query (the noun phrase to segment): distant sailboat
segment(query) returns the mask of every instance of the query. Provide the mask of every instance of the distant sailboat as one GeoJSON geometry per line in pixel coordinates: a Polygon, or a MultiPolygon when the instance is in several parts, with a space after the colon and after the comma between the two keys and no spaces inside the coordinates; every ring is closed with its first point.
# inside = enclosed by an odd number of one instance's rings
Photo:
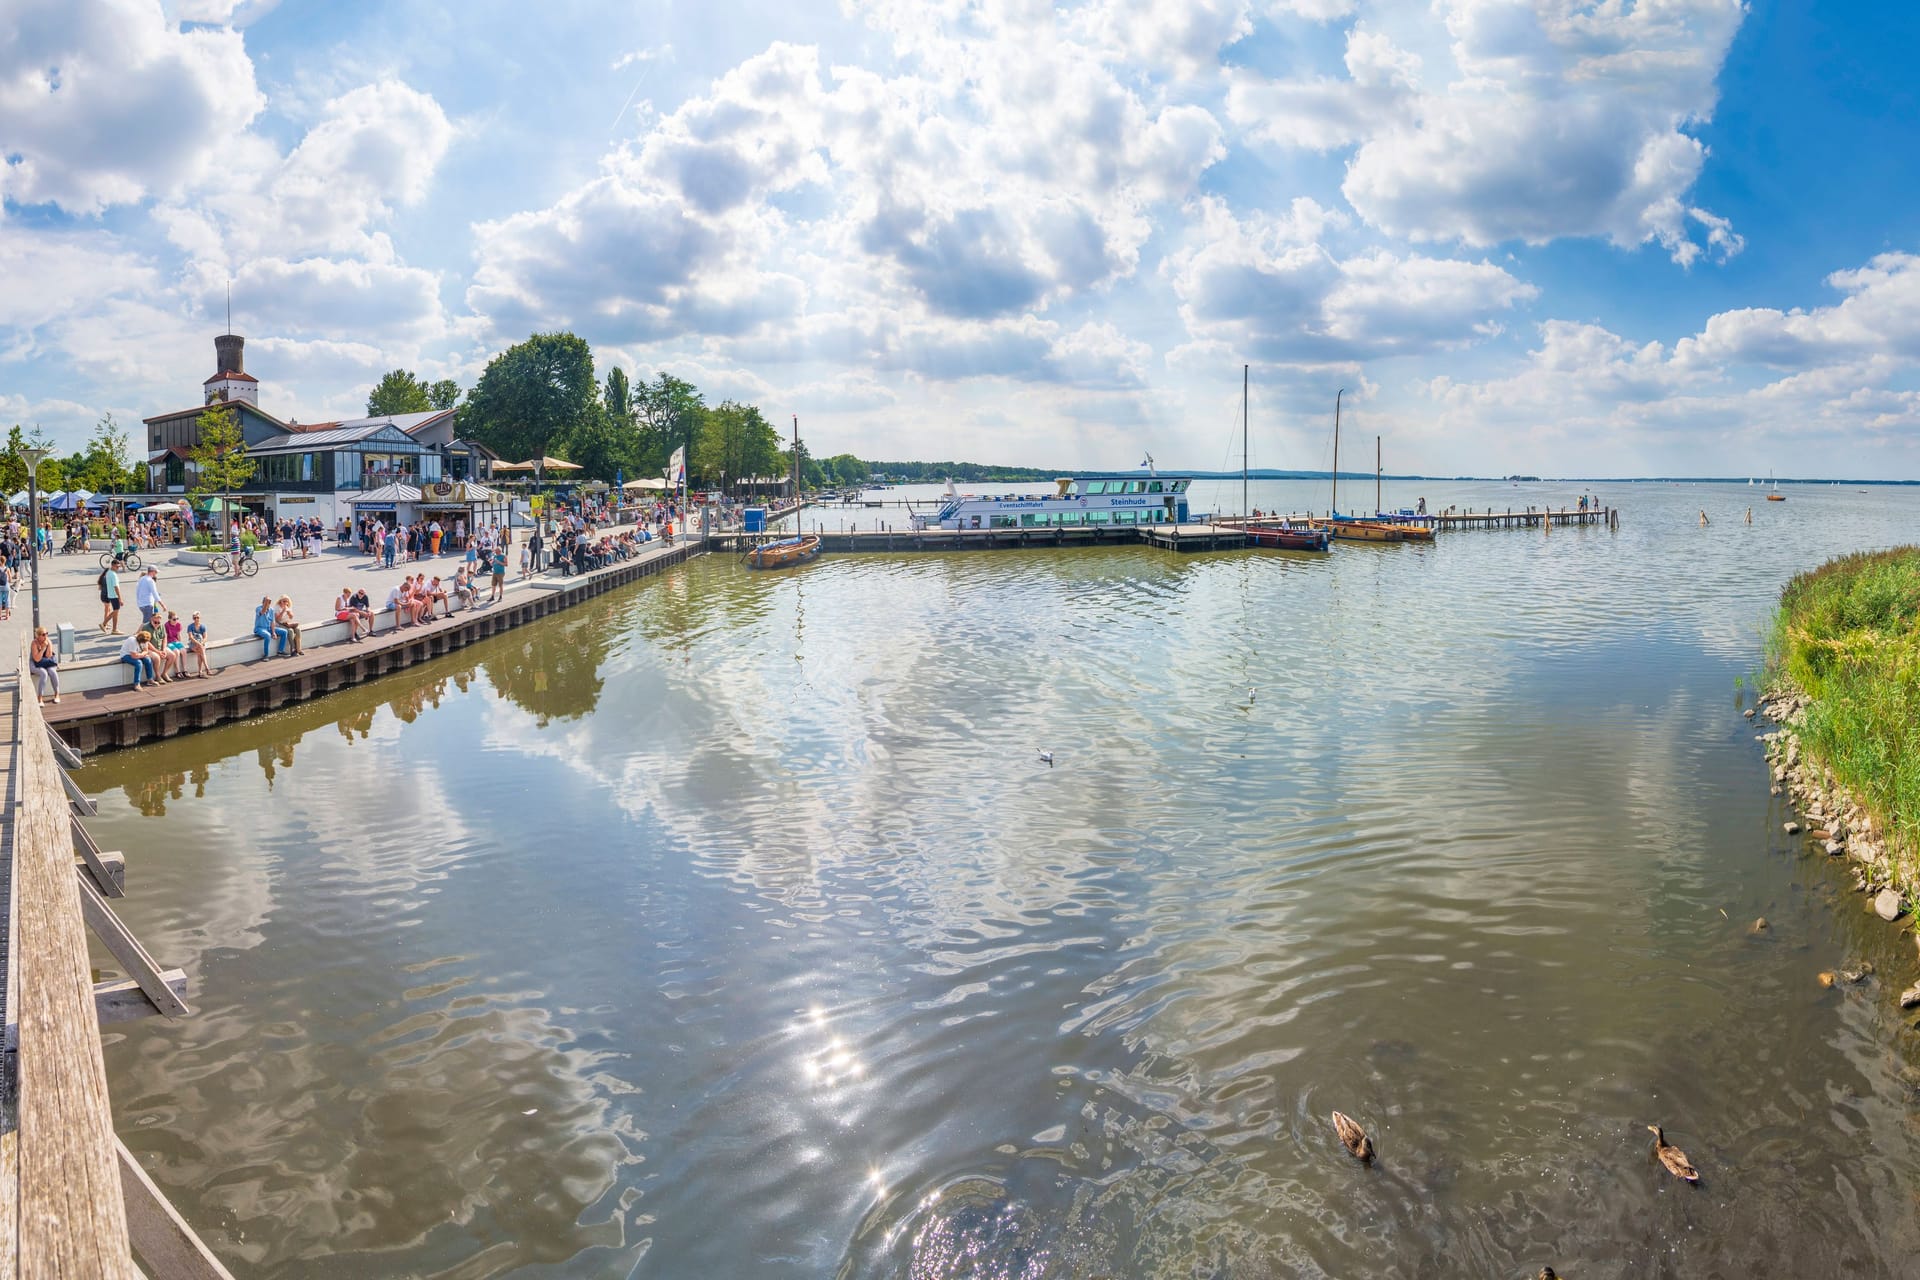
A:
{"type": "Polygon", "coordinates": [[[1766,500],[1772,502],[1786,501],[1786,497],[1778,492],[1778,483],[1771,471],[1769,477],[1772,490],[1766,496],[1766,500]]]}

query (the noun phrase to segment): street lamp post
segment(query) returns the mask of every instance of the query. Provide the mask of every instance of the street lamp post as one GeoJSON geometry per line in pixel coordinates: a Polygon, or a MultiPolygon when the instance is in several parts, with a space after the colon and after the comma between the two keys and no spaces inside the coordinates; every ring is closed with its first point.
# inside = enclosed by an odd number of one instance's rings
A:
{"type": "Polygon", "coordinates": [[[51,448],[25,445],[15,454],[25,462],[28,471],[29,525],[31,552],[30,563],[32,579],[31,584],[31,601],[32,623],[37,633],[40,624],[40,583],[38,565],[40,542],[38,520],[37,469],[41,462],[53,452],[51,448]]]}

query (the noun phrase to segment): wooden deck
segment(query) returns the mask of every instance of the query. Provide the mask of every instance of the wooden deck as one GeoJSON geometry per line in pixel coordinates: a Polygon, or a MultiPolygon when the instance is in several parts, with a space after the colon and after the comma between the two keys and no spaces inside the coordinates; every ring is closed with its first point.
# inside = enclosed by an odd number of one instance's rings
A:
{"type": "Polygon", "coordinates": [[[1598,525],[1610,528],[1618,528],[1619,509],[1591,507],[1586,509],[1566,508],[1555,510],[1544,508],[1499,511],[1489,508],[1482,512],[1457,511],[1431,516],[1437,530],[1537,528],[1579,525],[1598,525]]]}
{"type": "MultiPolygon", "coordinates": [[[[1180,552],[1235,549],[1246,546],[1245,535],[1238,530],[1209,524],[1176,525],[1087,525],[969,530],[828,530],[820,527],[807,531],[822,537],[822,550],[831,553],[958,551],[989,551],[1046,547],[1077,547],[1145,544],[1180,552]]],[[[709,536],[714,551],[741,554],[768,538],[791,536],[780,532],[762,536],[730,533],[709,536]]]]}
{"type": "Polygon", "coordinates": [[[299,656],[259,658],[222,667],[211,677],[182,679],[137,690],[127,687],[64,695],[59,705],[45,706],[46,719],[71,746],[83,752],[125,747],[270,711],[423,662],[567,608],[582,601],[676,565],[703,548],[697,541],[648,549],[634,559],[577,577],[547,577],[496,605],[457,611],[450,617],[378,634],[359,643],[341,642],[312,647],[299,656]]]}
{"type": "Polygon", "coordinates": [[[98,849],[81,822],[95,807],[66,774],[63,762],[77,761],[49,732],[33,696],[23,649],[11,674],[0,680],[0,785],[5,798],[0,824],[0,1005],[4,1013],[6,1067],[0,1078],[0,1277],[95,1277],[130,1280],[143,1274],[175,1280],[233,1280],[114,1136],[99,1026],[102,1018],[187,1014],[183,974],[158,968],[106,901],[123,895],[124,859],[98,849]],[[88,932],[97,936],[130,976],[125,981],[94,983],[88,932]]]}

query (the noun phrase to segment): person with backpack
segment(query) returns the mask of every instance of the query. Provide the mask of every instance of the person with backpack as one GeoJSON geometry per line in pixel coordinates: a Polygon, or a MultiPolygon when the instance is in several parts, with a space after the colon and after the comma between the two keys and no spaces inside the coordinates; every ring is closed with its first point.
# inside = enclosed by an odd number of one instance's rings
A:
{"type": "Polygon", "coordinates": [[[99,629],[105,634],[120,634],[118,623],[122,604],[117,569],[123,562],[117,557],[100,574],[97,581],[103,606],[103,618],[99,629]]]}

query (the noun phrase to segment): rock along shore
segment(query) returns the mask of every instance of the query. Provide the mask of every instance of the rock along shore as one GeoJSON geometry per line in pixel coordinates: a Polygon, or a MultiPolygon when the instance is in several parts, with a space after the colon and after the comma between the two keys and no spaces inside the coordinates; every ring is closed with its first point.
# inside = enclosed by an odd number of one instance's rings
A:
{"type": "MultiPolygon", "coordinates": [[[[1803,837],[1830,857],[1848,859],[1855,888],[1870,899],[1870,908],[1885,921],[1894,922],[1906,917],[1915,898],[1917,875],[1914,851],[1897,839],[1888,822],[1874,815],[1837,781],[1831,770],[1804,750],[1800,731],[1810,699],[1796,688],[1775,688],[1760,698],[1758,714],[1778,727],[1758,736],[1765,743],[1774,796],[1784,795],[1801,817],[1783,823],[1786,835],[1803,837]]],[[[1920,1005],[1920,983],[1900,996],[1902,1009],[1920,1005]]]]}

